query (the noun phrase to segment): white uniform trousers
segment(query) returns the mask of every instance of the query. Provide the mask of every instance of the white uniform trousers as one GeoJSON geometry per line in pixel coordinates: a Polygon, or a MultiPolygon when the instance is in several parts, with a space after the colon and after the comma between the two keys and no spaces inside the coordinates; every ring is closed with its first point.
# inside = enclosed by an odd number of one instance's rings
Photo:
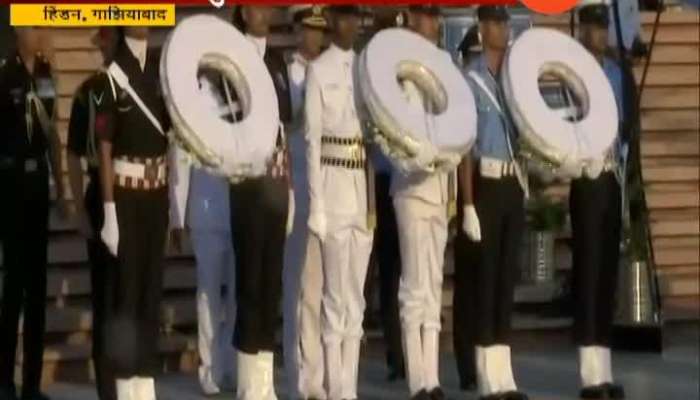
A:
{"type": "Polygon", "coordinates": [[[289,136],[288,143],[292,166],[292,179],[294,191],[295,209],[293,229],[286,241],[283,277],[283,343],[285,366],[290,397],[295,398],[325,399],[323,360],[320,319],[323,278],[321,259],[320,241],[315,235],[310,234],[307,223],[309,216],[309,197],[308,176],[306,160],[306,143],[302,133],[294,133],[289,136]]]}
{"type": "Polygon", "coordinates": [[[324,278],[322,306],[322,327],[327,385],[327,395],[330,400],[357,399],[357,386],[360,343],[363,333],[363,320],[365,308],[364,288],[373,239],[373,231],[368,229],[365,214],[352,217],[327,215],[329,227],[322,243],[322,255],[324,278]]]}
{"type": "Polygon", "coordinates": [[[439,335],[441,327],[441,319],[444,255],[447,238],[447,205],[432,204],[419,199],[407,197],[395,197],[394,202],[397,218],[402,266],[399,288],[399,308],[402,327],[405,363],[409,388],[411,396],[424,389],[429,391],[439,386],[439,335]]]}
{"type": "Polygon", "coordinates": [[[225,378],[229,378],[231,385],[236,376],[235,365],[235,350],[232,344],[236,313],[235,290],[235,262],[230,232],[216,230],[204,230],[196,229],[191,231],[191,238],[197,265],[197,302],[198,324],[198,346],[201,362],[199,370],[199,379],[202,384],[213,382],[219,387],[225,378]],[[222,296],[222,286],[226,286],[226,298],[222,296]]]}
{"type": "Polygon", "coordinates": [[[325,392],[323,388],[323,351],[321,341],[321,325],[320,320],[323,279],[321,260],[320,242],[316,236],[309,233],[307,228],[308,212],[297,209],[293,230],[285,243],[285,265],[283,273],[283,342],[285,366],[288,380],[290,398],[305,398],[325,399],[325,392]]]}

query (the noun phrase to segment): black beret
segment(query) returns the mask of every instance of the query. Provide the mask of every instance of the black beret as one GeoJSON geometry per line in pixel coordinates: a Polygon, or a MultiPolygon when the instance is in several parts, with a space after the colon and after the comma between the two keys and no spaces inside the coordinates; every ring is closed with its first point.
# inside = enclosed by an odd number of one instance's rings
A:
{"type": "Polygon", "coordinates": [[[510,16],[506,7],[501,5],[483,5],[478,7],[477,12],[477,16],[479,21],[491,20],[502,21],[506,21],[510,19],[510,16]]]}
{"type": "Polygon", "coordinates": [[[595,4],[581,7],[578,12],[579,19],[579,23],[584,24],[588,24],[597,25],[605,27],[609,26],[610,20],[609,9],[606,4],[595,4]]]}

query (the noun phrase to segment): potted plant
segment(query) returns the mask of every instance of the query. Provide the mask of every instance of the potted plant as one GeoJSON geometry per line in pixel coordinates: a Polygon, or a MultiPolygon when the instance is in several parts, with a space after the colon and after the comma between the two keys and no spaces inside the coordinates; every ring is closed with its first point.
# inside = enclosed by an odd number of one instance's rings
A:
{"type": "Polygon", "coordinates": [[[560,201],[556,201],[550,196],[540,191],[528,202],[526,209],[528,226],[527,249],[527,256],[522,273],[522,279],[524,283],[536,284],[554,281],[555,269],[554,256],[556,235],[564,226],[566,219],[566,208],[560,201]]]}

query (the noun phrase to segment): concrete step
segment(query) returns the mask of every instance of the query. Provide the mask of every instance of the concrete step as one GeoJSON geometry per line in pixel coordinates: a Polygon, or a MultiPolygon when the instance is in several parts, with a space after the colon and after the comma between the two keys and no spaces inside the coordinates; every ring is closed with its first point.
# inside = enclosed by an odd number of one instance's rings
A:
{"type": "MultiPolygon", "coordinates": [[[[70,344],[51,344],[46,347],[44,355],[44,364],[42,385],[48,385],[57,381],[66,382],[94,382],[94,372],[91,357],[91,347],[90,343],[70,344]]],[[[161,336],[159,350],[161,357],[161,371],[165,373],[174,372],[180,372],[191,373],[195,372],[198,364],[197,345],[196,336],[177,333],[161,336]]],[[[20,348],[15,371],[15,381],[21,381],[22,352],[20,348]]]]}
{"type": "MultiPolygon", "coordinates": [[[[48,304],[46,315],[46,329],[47,335],[62,338],[66,335],[71,335],[77,333],[85,333],[84,338],[88,338],[92,328],[92,309],[89,301],[85,301],[63,306],[48,304]]],[[[189,327],[196,326],[196,309],[194,292],[164,296],[161,307],[161,327],[166,332],[171,332],[180,327],[189,327]]],[[[19,328],[19,335],[23,330],[21,322],[19,328]]]]}

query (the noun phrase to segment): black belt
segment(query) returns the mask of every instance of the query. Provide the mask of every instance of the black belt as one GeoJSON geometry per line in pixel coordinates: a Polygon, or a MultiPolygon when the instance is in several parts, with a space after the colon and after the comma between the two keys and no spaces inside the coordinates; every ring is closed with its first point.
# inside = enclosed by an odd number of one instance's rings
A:
{"type": "Polygon", "coordinates": [[[355,145],[363,145],[364,141],[362,137],[349,137],[343,138],[345,137],[325,136],[321,136],[321,144],[342,145],[348,146],[355,145]]]}
{"type": "Polygon", "coordinates": [[[349,169],[364,169],[366,164],[365,160],[347,159],[336,158],[330,157],[321,157],[321,164],[328,166],[344,168],[349,169]]]}

